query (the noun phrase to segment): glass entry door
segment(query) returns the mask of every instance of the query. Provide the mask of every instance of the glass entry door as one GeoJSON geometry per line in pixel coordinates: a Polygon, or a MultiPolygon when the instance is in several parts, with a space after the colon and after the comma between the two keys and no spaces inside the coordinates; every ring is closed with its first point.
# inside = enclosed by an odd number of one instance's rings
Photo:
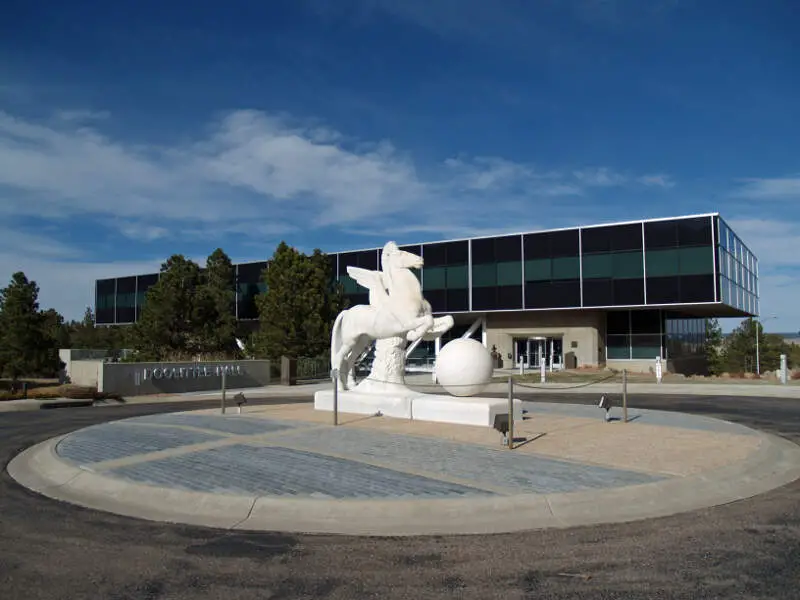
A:
{"type": "Polygon", "coordinates": [[[528,369],[540,369],[542,364],[550,371],[563,369],[563,340],[559,337],[538,337],[518,338],[514,339],[515,359],[516,365],[528,369]]]}

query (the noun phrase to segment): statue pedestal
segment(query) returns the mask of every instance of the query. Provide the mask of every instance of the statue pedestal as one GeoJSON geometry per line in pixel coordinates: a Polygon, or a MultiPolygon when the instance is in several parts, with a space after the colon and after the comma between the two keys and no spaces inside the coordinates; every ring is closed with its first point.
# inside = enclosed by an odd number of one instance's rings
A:
{"type": "MultiPolygon", "coordinates": [[[[441,394],[425,394],[405,389],[380,393],[367,393],[354,390],[340,391],[338,395],[338,408],[340,413],[364,414],[373,415],[380,411],[383,416],[407,419],[467,425],[493,427],[496,414],[506,414],[508,410],[508,400],[504,398],[470,397],[458,397],[441,394]]],[[[333,390],[322,390],[315,393],[314,410],[333,411],[333,390]]],[[[514,398],[514,421],[522,420],[522,401],[514,398]]]]}

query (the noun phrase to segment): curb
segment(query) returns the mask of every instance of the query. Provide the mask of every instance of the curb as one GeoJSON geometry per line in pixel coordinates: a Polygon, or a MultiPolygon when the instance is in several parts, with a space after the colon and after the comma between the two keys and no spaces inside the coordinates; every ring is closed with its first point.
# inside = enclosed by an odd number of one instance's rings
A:
{"type": "Polygon", "coordinates": [[[21,485],[47,497],[92,509],[146,520],[235,530],[371,536],[408,536],[458,534],[490,534],[628,522],[677,514],[726,504],[758,495],[800,479],[800,446],[780,437],[758,431],[761,442],[756,450],[743,461],[696,475],[637,485],[592,491],[545,494],[517,494],[493,498],[391,499],[386,500],[289,498],[271,496],[218,494],[152,486],[109,477],[65,461],[56,455],[55,448],[63,435],[38,444],[17,455],[7,466],[9,475],[21,485]]]}
{"type": "Polygon", "coordinates": [[[32,399],[10,400],[0,402],[0,412],[19,412],[60,408],[93,406],[97,401],[93,399],[82,399],[54,398],[52,399],[32,399]]]}

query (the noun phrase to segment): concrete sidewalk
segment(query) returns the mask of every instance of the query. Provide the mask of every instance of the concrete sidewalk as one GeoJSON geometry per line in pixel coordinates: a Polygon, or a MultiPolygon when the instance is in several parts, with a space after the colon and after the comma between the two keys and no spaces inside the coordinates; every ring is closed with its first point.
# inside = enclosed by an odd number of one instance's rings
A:
{"type": "MultiPolygon", "coordinates": [[[[628,383],[629,400],[638,395],[676,395],[699,396],[759,397],[800,399],[800,385],[733,383],[637,383],[628,383]]],[[[569,394],[622,394],[622,384],[618,381],[596,383],[586,382],[568,383],[554,382],[538,383],[530,382],[515,382],[515,389],[518,394],[546,394],[550,393],[569,394]]],[[[233,396],[241,391],[249,398],[269,398],[306,397],[311,401],[315,392],[331,388],[332,383],[326,380],[320,382],[299,384],[294,386],[274,385],[256,388],[227,390],[228,406],[234,406],[233,396]]],[[[113,406],[129,404],[141,404],[187,402],[202,400],[221,400],[221,391],[139,396],[125,397],[124,402],[108,401],[95,401],[94,406],[113,406]]],[[[28,399],[24,400],[0,401],[0,412],[14,412],[71,406],[91,406],[91,401],[60,398],[43,400],[28,399]]],[[[411,374],[406,376],[406,382],[409,387],[423,393],[443,393],[443,389],[434,383],[430,374],[411,374]]],[[[493,394],[506,394],[508,389],[506,381],[489,384],[484,393],[493,394]]]]}

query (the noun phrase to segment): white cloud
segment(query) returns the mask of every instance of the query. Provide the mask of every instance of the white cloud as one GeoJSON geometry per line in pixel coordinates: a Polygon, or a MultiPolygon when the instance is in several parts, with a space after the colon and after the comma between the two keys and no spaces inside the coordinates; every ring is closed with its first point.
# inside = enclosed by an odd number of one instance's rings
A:
{"type": "MultiPolygon", "coordinates": [[[[290,118],[249,110],[235,111],[210,124],[199,137],[171,145],[131,144],[101,133],[102,119],[86,123],[75,119],[91,118],[93,113],[62,110],[60,118],[47,123],[33,122],[0,112],[0,208],[7,216],[55,217],[90,216],[116,222],[122,234],[138,239],[153,240],[172,234],[227,231],[268,218],[272,231],[291,231],[293,227],[366,224],[373,219],[404,215],[463,213],[463,194],[490,199],[493,211],[510,210],[524,198],[526,205],[558,196],[581,196],[588,187],[622,185],[634,179],[607,168],[579,169],[567,174],[497,157],[454,157],[430,168],[422,178],[414,162],[387,142],[369,143],[350,139],[328,127],[293,122],[290,118]]],[[[640,175],[640,179],[652,182],[662,181],[660,175],[640,175]]]]}
{"type": "Polygon", "coordinates": [[[796,250],[800,245],[800,228],[795,220],[733,218],[726,221],[758,258],[759,262],[760,310],[762,315],[777,315],[778,319],[769,323],[769,329],[773,331],[793,331],[800,330],[800,317],[797,310],[797,304],[800,297],[800,254],[796,250]]]}
{"type": "Polygon", "coordinates": [[[574,177],[579,181],[589,186],[596,186],[601,187],[621,185],[627,182],[627,178],[621,174],[613,171],[607,168],[602,167],[600,168],[595,168],[578,170],[573,172],[574,177]]]}
{"type": "Polygon", "coordinates": [[[85,121],[104,120],[110,118],[110,111],[95,111],[79,109],[75,109],[71,110],[67,109],[57,110],[54,117],[63,121],[85,121]]]}
{"type": "Polygon", "coordinates": [[[643,185],[651,187],[671,188],[676,185],[674,180],[669,175],[657,174],[655,175],[646,175],[636,178],[637,182],[643,185]]]}
{"type": "Polygon", "coordinates": [[[55,308],[68,320],[81,318],[87,306],[94,307],[94,286],[97,279],[156,272],[160,269],[160,260],[104,262],[93,262],[86,260],[66,260],[56,256],[48,257],[34,254],[0,251],[0,287],[7,286],[12,274],[17,271],[23,271],[30,280],[35,280],[40,289],[39,302],[42,309],[55,308]]]}
{"type": "Polygon", "coordinates": [[[226,236],[237,236],[239,247],[325,226],[334,225],[339,228],[438,233],[443,236],[478,235],[501,231],[514,222],[541,223],[544,208],[550,221],[558,217],[557,212],[573,214],[576,208],[567,202],[583,200],[594,186],[629,185],[637,176],[619,174],[611,168],[578,169],[571,167],[557,170],[495,157],[454,157],[421,169],[412,158],[386,141],[358,141],[326,126],[250,110],[232,111],[175,143],[131,143],[103,132],[114,117],[101,111],[64,110],[37,122],[0,111],[0,211],[8,228],[0,231],[0,280],[21,269],[41,284],[43,304],[51,303],[70,317],[79,317],[90,302],[95,278],[156,271],[162,259],[125,262],[99,262],[84,249],[59,243],[58,239],[70,239],[66,223],[91,222],[141,242],[182,239],[214,243],[226,236]],[[9,225],[35,221],[35,236],[9,225]]]}
{"type": "Polygon", "coordinates": [[[740,218],[725,219],[734,231],[752,251],[759,260],[759,265],[766,268],[793,267],[800,268],[800,254],[797,250],[800,246],[800,229],[796,220],[791,220],[740,218]]]}
{"type": "Polygon", "coordinates": [[[800,199],[800,176],[788,176],[790,177],[772,178],[748,178],[739,180],[740,186],[731,193],[732,197],[765,200],[773,200],[800,199]]]}

